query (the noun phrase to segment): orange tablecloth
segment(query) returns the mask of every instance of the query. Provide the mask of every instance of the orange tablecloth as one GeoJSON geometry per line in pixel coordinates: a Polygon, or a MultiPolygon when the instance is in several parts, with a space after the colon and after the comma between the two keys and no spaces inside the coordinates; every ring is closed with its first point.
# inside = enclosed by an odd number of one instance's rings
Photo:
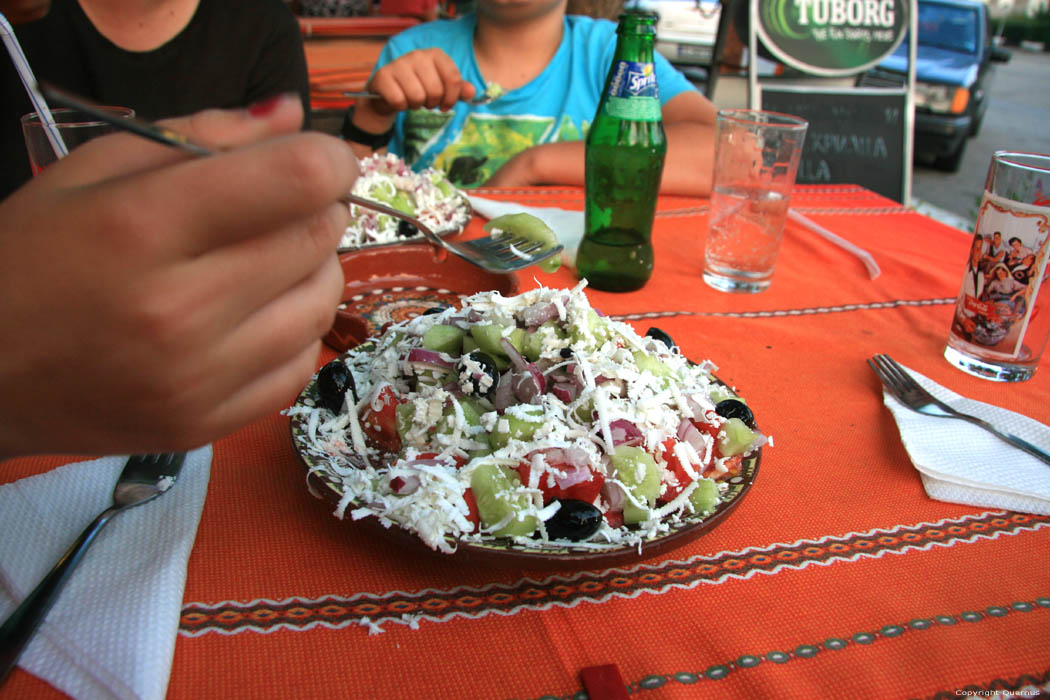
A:
{"type": "MultiPolygon", "coordinates": [[[[628,294],[589,292],[593,305],[644,330],[655,324],[672,335],[689,358],[714,360],[720,376],[746,396],[764,430],[773,435],[752,492],[725,523],[692,543],[658,558],[612,570],[544,572],[462,567],[454,556],[419,556],[331,517],[332,507],[310,495],[289,438],[287,419],[275,414],[216,443],[211,482],[189,571],[169,693],[170,698],[571,698],[581,690],[580,668],[615,662],[633,694],[643,698],[955,698],[962,692],[1050,684],[1050,518],[943,503],[927,498],[865,358],[882,351],[956,391],[1050,422],[1050,369],[1044,366],[1031,381],[1008,386],[970,377],[949,366],[941,356],[971,237],[858,187],[800,187],[793,202],[799,211],[874,253],[884,272],[874,281],[851,255],[789,222],[773,286],[762,295],[738,296],[713,291],[699,279],[706,200],[662,198],[655,229],[655,278],[641,291],[628,294]]],[[[562,188],[478,193],[541,206],[582,207],[582,191],[562,188]]],[[[0,692],[0,698],[48,698],[57,692],[20,669],[0,692]]],[[[568,270],[549,275],[530,269],[521,285],[571,286],[576,281],[568,270]]],[[[25,459],[5,466],[7,477],[41,471],[61,459],[25,459]]]]}

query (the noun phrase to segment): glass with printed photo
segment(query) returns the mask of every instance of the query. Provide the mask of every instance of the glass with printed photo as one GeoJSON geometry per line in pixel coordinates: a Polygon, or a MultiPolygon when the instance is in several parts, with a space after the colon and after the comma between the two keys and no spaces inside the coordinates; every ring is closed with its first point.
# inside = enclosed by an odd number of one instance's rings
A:
{"type": "Polygon", "coordinates": [[[1047,281],[1050,250],[1050,155],[1000,151],[993,155],[946,347],[945,356],[952,364],[971,374],[998,381],[1021,381],[1029,379],[1034,373],[1050,336],[1050,285],[1047,281]]]}

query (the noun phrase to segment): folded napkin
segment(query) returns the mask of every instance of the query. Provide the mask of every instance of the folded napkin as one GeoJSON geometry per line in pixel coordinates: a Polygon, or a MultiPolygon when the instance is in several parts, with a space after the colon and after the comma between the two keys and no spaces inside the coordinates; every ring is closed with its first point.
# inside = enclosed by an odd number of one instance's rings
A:
{"type": "Polygon", "coordinates": [[[532,207],[510,202],[496,201],[468,195],[468,199],[474,211],[489,220],[505,214],[526,213],[541,219],[554,231],[559,241],[564,246],[561,256],[563,263],[574,268],[576,252],[583,235],[584,225],[584,212],[547,207],[532,207]]]}
{"type": "MultiPolygon", "coordinates": [[[[18,664],[78,700],[127,699],[159,700],[165,697],[181,611],[188,558],[194,541],[209,480],[212,449],[208,445],[189,453],[174,487],[152,501],[118,514],[99,533],[20,659],[18,664]]],[[[124,455],[65,465],[43,474],[0,486],[0,615],[5,619],[38,583],[98,514],[111,505],[113,487],[127,459],[124,455]]]]}
{"type": "MultiPolygon", "coordinates": [[[[922,479],[925,490],[931,498],[950,502],[1039,514],[1050,515],[1050,466],[979,427],[963,420],[927,416],[911,410],[884,391],[884,402],[896,419],[903,444],[922,479]]],[[[1017,413],[963,397],[950,391],[911,369],[904,368],[929,392],[957,410],[982,418],[1001,430],[1018,436],[1044,449],[1050,448],[1050,427],[1017,413]]]]}

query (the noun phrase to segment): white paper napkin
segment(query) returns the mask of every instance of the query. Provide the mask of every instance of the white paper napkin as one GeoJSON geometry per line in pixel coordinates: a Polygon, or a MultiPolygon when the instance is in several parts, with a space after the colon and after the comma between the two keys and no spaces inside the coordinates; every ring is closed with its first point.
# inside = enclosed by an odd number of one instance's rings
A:
{"type": "MultiPolygon", "coordinates": [[[[193,545],[210,475],[211,445],[189,452],[175,485],[157,499],[118,514],[102,529],[63,589],[53,608],[20,658],[19,665],[78,700],[128,699],[159,700],[165,698],[181,610],[188,558],[193,545]]],[[[5,619],[37,584],[97,515],[111,505],[113,488],[127,458],[115,456],[65,466],[0,487],[0,614],[5,619]]]]}
{"type": "Polygon", "coordinates": [[[526,213],[541,219],[554,231],[563,247],[561,257],[563,264],[574,268],[577,249],[582,238],[584,227],[584,212],[550,207],[532,207],[510,202],[490,200],[468,194],[468,199],[475,212],[490,220],[505,214],[526,213]]]}
{"type": "MultiPolygon", "coordinates": [[[[903,444],[921,476],[925,490],[931,498],[956,503],[1048,515],[1050,511],[1050,466],[977,426],[962,420],[925,416],[908,408],[884,391],[884,402],[896,419],[903,444]]],[[[909,368],[904,368],[929,392],[954,408],[986,420],[1001,430],[1018,436],[1044,449],[1050,448],[1050,427],[1017,413],[963,397],[947,389],[909,368]]]]}

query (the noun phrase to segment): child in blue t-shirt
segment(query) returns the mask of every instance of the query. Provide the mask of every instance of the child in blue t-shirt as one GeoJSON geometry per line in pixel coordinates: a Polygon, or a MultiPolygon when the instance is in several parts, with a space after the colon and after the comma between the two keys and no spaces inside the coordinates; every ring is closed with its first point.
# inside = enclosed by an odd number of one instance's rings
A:
{"type": "MultiPolygon", "coordinates": [[[[565,14],[566,0],[478,0],[476,14],[418,25],[392,38],[382,52],[369,84],[383,99],[361,100],[347,117],[343,132],[360,158],[387,147],[417,168],[440,167],[460,187],[584,184],[584,137],[597,107],[616,44],[615,23],[565,14]],[[470,100],[485,93],[486,87],[502,95],[486,105],[470,105],[470,100]]],[[[710,191],[716,109],[659,54],[654,57],[668,147],[662,186],[663,191],[706,196],[710,191]]]]}

